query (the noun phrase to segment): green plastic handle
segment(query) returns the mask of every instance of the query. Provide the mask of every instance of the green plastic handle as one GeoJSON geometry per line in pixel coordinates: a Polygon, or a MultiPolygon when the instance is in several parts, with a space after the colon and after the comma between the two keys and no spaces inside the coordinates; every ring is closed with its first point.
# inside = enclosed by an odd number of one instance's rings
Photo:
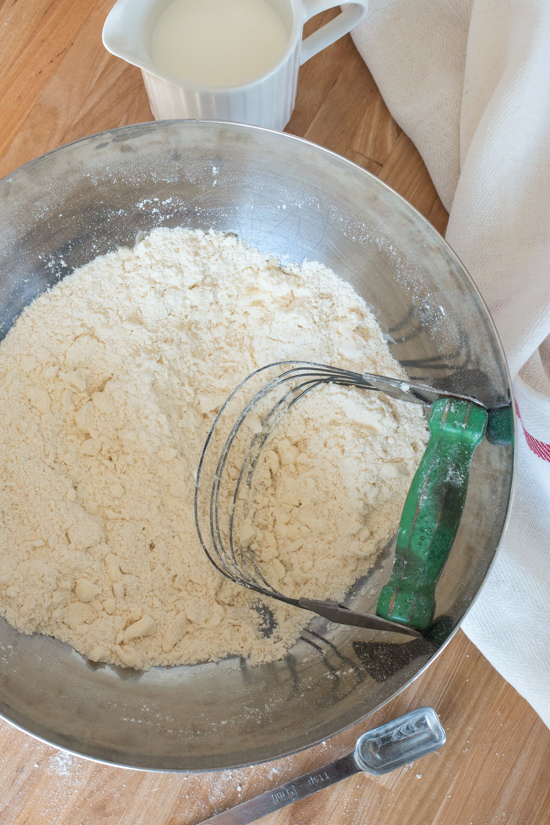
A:
{"type": "Polygon", "coordinates": [[[406,498],[397,537],[396,551],[391,578],[380,594],[376,611],[379,616],[423,630],[431,624],[435,611],[435,586],[449,554],[458,529],[465,502],[473,453],[485,434],[488,416],[486,409],[467,401],[453,398],[441,398],[433,403],[429,420],[430,438],[406,498]]]}

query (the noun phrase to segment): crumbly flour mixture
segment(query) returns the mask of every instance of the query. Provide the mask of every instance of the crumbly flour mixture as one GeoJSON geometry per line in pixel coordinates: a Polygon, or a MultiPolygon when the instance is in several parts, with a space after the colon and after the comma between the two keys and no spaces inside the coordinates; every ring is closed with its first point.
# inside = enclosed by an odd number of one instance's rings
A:
{"type": "MultiPolygon", "coordinates": [[[[98,258],[31,303],[0,346],[0,613],[22,633],[40,632],[68,642],[90,659],[138,668],[214,660],[237,653],[259,663],[282,656],[311,615],[268,599],[276,629],[267,635],[255,595],[221,576],[205,557],[196,535],[193,513],[194,479],[204,439],[224,399],[249,372],[269,362],[290,358],[312,360],[363,371],[404,376],[388,350],[375,319],[351,287],[318,263],[284,266],[230,234],[158,228],[136,245],[98,258]]],[[[245,528],[274,584],[288,594],[341,599],[396,529],[404,499],[427,438],[421,409],[358,390],[326,386],[297,406],[269,450],[257,513],[245,528]]]]}

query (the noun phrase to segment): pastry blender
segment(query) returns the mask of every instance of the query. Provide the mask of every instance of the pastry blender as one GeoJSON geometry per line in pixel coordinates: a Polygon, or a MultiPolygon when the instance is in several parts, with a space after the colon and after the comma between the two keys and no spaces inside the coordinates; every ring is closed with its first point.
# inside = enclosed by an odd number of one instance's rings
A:
{"type": "Polygon", "coordinates": [[[195,493],[195,518],[200,541],[211,562],[229,579],[258,593],[316,613],[332,622],[417,636],[430,627],[435,613],[435,587],[453,544],[464,508],[473,453],[486,434],[488,409],[475,398],[403,380],[347,370],[306,361],[281,361],[256,370],[237,387],[221,408],[206,440],[197,473],[195,493]],[[307,394],[326,383],[384,393],[397,400],[423,405],[429,409],[429,440],[408,492],[400,521],[391,576],[379,595],[376,615],[361,613],[333,601],[289,597],[270,584],[257,556],[247,542],[240,540],[241,527],[254,498],[254,472],[270,437],[290,408],[307,394]]]}

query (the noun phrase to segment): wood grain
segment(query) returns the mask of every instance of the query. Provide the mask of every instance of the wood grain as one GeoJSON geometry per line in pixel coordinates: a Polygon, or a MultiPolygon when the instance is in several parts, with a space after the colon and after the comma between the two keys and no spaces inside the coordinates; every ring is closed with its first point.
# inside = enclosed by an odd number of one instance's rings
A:
{"type": "MultiPolygon", "coordinates": [[[[421,704],[437,708],[449,738],[443,750],[384,777],[356,776],[264,819],[265,825],[305,825],[329,822],[333,825],[488,825],[495,823],[546,825],[550,820],[550,733],[527,703],[498,674],[460,631],[428,670],[396,698],[368,721],[316,748],[276,762],[235,771],[195,775],[148,774],[99,765],[53,749],[0,721],[0,825],[194,825],[216,810],[221,810],[348,752],[361,732],[421,704]]],[[[128,123],[152,119],[139,70],[109,56],[101,45],[101,29],[114,0],[5,0],[0,5],[0,94],[2,101],[2,128],[0,132],[0,172],[3,176],[34,157],[71,140],[128,123]]],[[[392,119],[367,69],[348,36],[309,61],[300,71],[297,105],[287,130],[338,152],[381,178],[410,201],[443,233],[448,219],[416,148],[392,119]]],[[[318,17],[310,29],[335,15],[333,10],[318,17]]]]}

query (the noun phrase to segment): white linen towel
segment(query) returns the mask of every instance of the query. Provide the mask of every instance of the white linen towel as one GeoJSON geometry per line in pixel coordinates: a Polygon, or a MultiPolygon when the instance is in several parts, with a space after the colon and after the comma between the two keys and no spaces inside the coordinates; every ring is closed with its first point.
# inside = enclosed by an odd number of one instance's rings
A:
{"type": "Polygon", "coordinates": [[[443,203],[450,212],[447,239],[479,286],[499,331],[513,376],[518,414],[518,472],[510,522],[494,566],[478,598],[461,627],[493,665],[530,703],[550,727],[550,0],[371,0],[369,13],[352,35],[392,114],[420,151],[443,203]]]}

